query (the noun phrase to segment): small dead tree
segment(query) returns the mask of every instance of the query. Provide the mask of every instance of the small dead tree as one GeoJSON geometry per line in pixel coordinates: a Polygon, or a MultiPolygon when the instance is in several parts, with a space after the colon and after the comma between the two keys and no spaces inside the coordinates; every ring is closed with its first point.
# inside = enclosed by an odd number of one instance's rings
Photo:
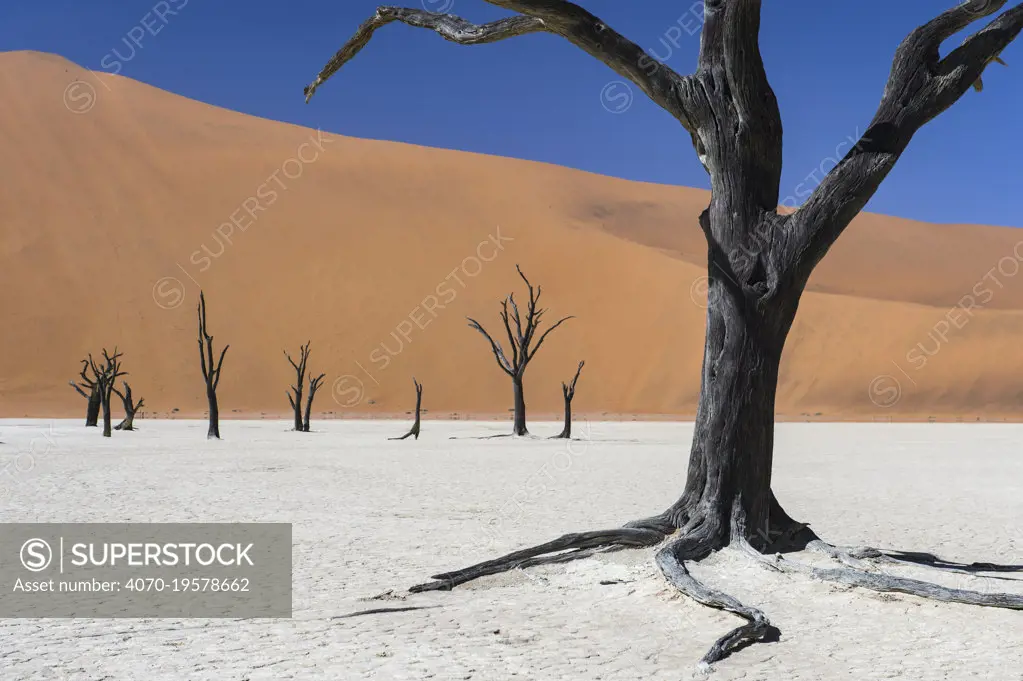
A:
{"type": "Polygon", "coordinates": [[[584,361],[580,361],[575,375],[570,384],[562,383],[564,399],[565,418],[563,431],[558,435],[551,439],[571,439],[571,403],[574,397],[576,385],[582,369],[585,363],[584,361]]]}
{"type": "Polygon", "coordinates": [[[422,385],[413,376],[413,381],[417,395],[416,399],[415,420],[413,425],[409,431],[401,437],[389,438],[391,440],[403,440],[412,435],[417,440],[420,433],[421,417],[422,385]]]}
{"type": "Polygon", "coordinates": [[[104,347],[103,352],[104,363],[97,365],[90,352],[88,359],[88,363],[96,382],[100,396],[103,418],[103,436],[108,438],[112,436],[110,398],[117,379],[127,373],[120,370],[120,358],[123,353],[119,353],[115,347],[113,355],[109,354],[104,347]]]}
{"type": "Polygon", "coordinates": [[[533,287],[517,264],[516,269],[528,288],[529,296],[524,322],[512,293],[502,301],[502,310],[500,314],[507,334],[512,355],[510,361],[499,343],[474,318],[468,318],[469,326],[480,332],[488,341],[499,366],[512,379],[514,399],[514,415],[513,434],[517,436],[529,435],[526,424],[526,409],[523,387],[523,375],[528,365],[548,335],[571,317],[564,317],[544,332],[533,345],[533,342],[541,320],[547,309],[542,309],[537,306],[543,287],[533,287]],[[516,325],[513,331],[511,321],[516,325]]]}
{"type": "Polygon", "coordinates": [[[229,345],[225,345],[215,365],[214,363],[213,336],[208,331],[206,316],[206,306],[203,292],[201,291],[197,310],[198,320],[198,340],[201,368],[205,384],[208,402],[209,418],[208,439],[213,438],[220,439],[219,426],[219,412],[216,391],[220,381],[222,366],[229,345]]]}
{"type": "Polygon", "coordinates": [[[308,359],[310,352],[311,340],[304,345],[300,347],[300,358],[297,363],[293,360],[288,352],[284,351],[285,356],[296,372],[297,376],[296,382],[286,393],[294,413],[294,430],[298,432],[305,432],[302,410],[303,385],[305,380],[308,359]]]}
{"type": "Polygon", "coordinates": [[[86,398],[88,402],[87,407],[86,426],[91,427],[98,426],[98,420],[101,407],[101,399],[99,387],[94,377],[90,377],[86,374],[90,368],[88,359],[81,360],[83,366],[80,373],[81,383],[77,383],[74,381],[69,381],[69,385],[75,389],[79,394],[86,398]]]}
{"type": "Polygon", "coordinates": [[[314,397],[316,393],[322,384],[325,374],[323,373],[315,377],[310,376],[306,406],[302,428],[302,432],[310,432],[310,425],[311,409],[314,397]]]}
{"type": "Polygon", "coordinates": [[[114,387],[113,392],[117,394],[122,401],[125,413],[125,417],[118,425],[113,428],[116,430],[133,431],[133,421],[135,416],[138,411],[144,404],[144,398],[140,398],[136,403],[133,399],[132,392],[129,384],[123,380],[124,391],[123,393],[114,387]]]}

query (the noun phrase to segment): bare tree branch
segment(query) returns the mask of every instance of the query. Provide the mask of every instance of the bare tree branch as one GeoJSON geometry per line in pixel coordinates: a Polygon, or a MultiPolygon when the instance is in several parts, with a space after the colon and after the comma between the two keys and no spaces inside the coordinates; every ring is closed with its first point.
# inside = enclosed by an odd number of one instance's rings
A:
{"type": "Polygon", "coordinates": [[[893,168],[918,130],[961,98],[977,81],[985,69],[1023,30],[1023,3],[1002,14],[941,60],[939,50],[945,40],[977,20],[994,14],[1005,5],[1005,0],[968,0],[912,32],[897,50],[892,69],[880,106],[862,138],[824,179],[802,207],[787,219],[780,264],[783,269],[792,268],[797,281],[805,281],[814,267],[857,214],[861,211],[893,168]]]}
{"type": "Polygon", "coordinates": [[[500,367],[511,376],[516,365],[511,364],[508,360],[502,348],[478,322],[471,318],[467,317],[470,327],[475,329],[481,333],[489,342],[496,360],[500,367]]]}
{"type": "Polygon", "coordinates": [[[580,361],[577,368],[575,375],[570,384],[567,385],[563,383],[563,390],[565,397],[571,400],[574,396],[577,382],[581,373],[581,371],[585,364],[585,361],[580,361]]]}
{"type": "Polygon", "coordinates": [[[390,23],[399,22],[415,27],[433,30],[446,40],[462,45],[474,45],[490,43],[532,33],[546,32],[562,36],[636,85],[654,102],[688,126],[688,117],[683,100],[687,89],[684,78],[666,66],[655,61],[637,45],[612,29],[600,19],[574,3],[563,0],[487,0],[491,4],[522,14],[481,25],[474,24],[460,17],[391,6],[380,6],[372,17],[361,25],[355,34],[324,67],[313,82],[304,89],[307,103],[319,87],[364,48],[376,30],[390,23]]]}
{"type": "Polygon", "coordinates": [[[326,374],[322,373],[315,377],[310,376],[309,381],[306,409],[304,416],[302,428],[303,432],[310,432],[311,410],[314,398],[324,379],[326,374]]]}
{"type": "Polygon", "coordinates": [[[519,362],[518,350],[519,344],[516,337],[513,333],[510,326],[508,308],[509,303],[513,306],[514,316],[519,334],[521,335],[521,324],[519,317],[518,309],[512,294],[505,299],[502,303],[502,309],[500,316],[503,322],[512,352],[512,357],[511,362],[512,366],[516,366],[519,362]]]}
{"type": "Polygon", "coordinates": [[[570,319],[574,319],[574,316],[567,316],[557,322],[543,333],[536,345],[529,354],[528,359],[531,360],[535,355],[548,335],[558,328],[561,324],[570,319]]]}
{"type": "Polygon", "coordinates": [[[229,345],[225,345],[221,353],[215,369],[215,376],[214,389],[216,389],[219,385],[220,380],[222,371],[221,371],[223,362],[227,351],[230,346],[229,345]]]}

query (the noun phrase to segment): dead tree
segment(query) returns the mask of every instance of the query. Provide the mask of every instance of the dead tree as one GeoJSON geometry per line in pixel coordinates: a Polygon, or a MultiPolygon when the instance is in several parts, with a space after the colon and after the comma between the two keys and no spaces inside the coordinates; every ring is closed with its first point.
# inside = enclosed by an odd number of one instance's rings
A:
{"type": "Polygon", "coordinates": [[[97,365],[90,352],[87,360],[94,377],[100,395],[103,419],[103,436],[108,438],[112,436],[110,399],[117,379],[127,373],[120,370],[120,358],[123,353],[119,353],[115,347],[113,355],[109,354],[105,348],[102,350],[104,360],[102,364],[97,365]]]}
{"type": "Polygon", "coordinates": [[[118,430],[133,431],[133,421],[137,412],[144,404],[144,398],[140,398],[136,403],[133,399],[132,392],[129,384],[123,380],[124,391],[123,393],[114,387],[113,392],[117,394],[122,401],[125,413],[125,418],[113,429],[118,430]]]}
{"type": "Polygon", "coordinates": [[[514,410],[513,434],[517,436],[528,435],[526,420],[526,406],[524,398],[523,379],[526,368],[548,335],[571,317],[564,317],[545,331],[534,344],[535,336],[543,316],[548,310],[536,307],[542,291],[542,287],[534,288],[517,264],[516,269],[528,288],[529,297],[524,320],[520,317],[520,311],[512,293],[502,301],[502,310],[500,314],[506,331],[512,355],[509,359],[500,344],[474,318],[467,318],[470,327],[480,332],[488,341],[499,367],[511,378],[513,386],[514,410]],[[512,320],[515,326],[512,330],[512,320]]]}
{"type": "Polygon", "coordinates": [[[307,341],[306,344],[300,347],[300,358],[297,363],[291,358],[289,353],[285,349],[284,354],[289,362],[295,370],[297,375],[296,381],[286,393],[294,413],[294,430],[298,432],[303,432],[304,420],[303,422],[302,408],[303,384],[304,384],[307,367],[307,363],[310,352],[311,341],[307,341]]]}
{"type": "Polygon", "coordinates": [[[314,397],[320,387],[326,374],[322,373],[315,377],[310,376],[308,390],[305,414],[304,413],[302,432],[310,432],[310,427],[311,409],[314,397]]]}
{"type": "Polygon", "coordinates": [[[89,427],[98,426],[98,420],[102,402],[99,387],[94,377],[90,377],[86,374],[90,368],[90,364],[88,359],[81,360],[83,366],[80,374],[81,382],[69,381],[69,385],[75,389],[78,393],[87,399],[87,413],[85,426],[89,427]]]}
{"type": "Polygon", "coordinates": [[[562,383],[564,399],[564,409],[565,411],[563,432],[551,439],[571,439],[571,403],[574,397],[576,384],[585,362],[580,361],[575,375],[570,384],[562,383]]]}
{"type": "Polygon", "coordinates": [[[207,437],[220,439],[219,426],[219,412],[216,391],[220,382],[222,366],[229,345],[225,345],[219,356],[219,360],[214,365],[213,336],[208,331],[206,316],[206,306],[203,292],[201,291],[197,310],[198,320],[198,343],[200,354],[200,363],[205,385],[208,402],[209,424],[207,437]]]}
{"type": "Polygon", "coordinates": [[[392,440],[403,440],[412,435],[417,440],[420,433],[421,417],[422,386],[413,376],[413,381],[417,395],[416,399],[415,420],[413,425],[409,431],[402,436],[388,439],[392,440]]]}
{"type": "MultiPolygon", "coordinates": [[[[1007,0],[965,0],[910,33],[898,48],[877,111],[862,138],[823,179],[801,208],[787,215],[778,211],[782,158],[782,124],[777,100],[768,80],[760,49],[761,0],[704,0],[702,35],[696,70],[685,77],[655,59],[593,14],[568,0],[486,0],[517,14],[478,26],[458,17],[395,7],[379,7],[305,89],[306,98],[365,47],[377,29],[394,22],[435,31],[448,41],[473,46],[544,31],[562,37],[626,78],[679,122],[691,138],[698,157],[710,176],[711,201],[698,219],[707,240],[708,292],[707,327],[700,396],[685,486],[678,500],[657,516],[628,523],[623,528],[575,534],[460,570],[435,575],[435,581],[414,587],[413,591],[448,589],[480,576],[547,562],[562,562],[608,548],[657,545],[671,536],[655,560],[670,583],[698,602],[736,614],[746,622],[716,642],[703,660],[711,664],[738,648],[764,638],[772,629],[764,613],[695,580],[684,564],[726,547],[745,551],[773,569],[806,572],[814,577],[879,591],[896,591],[953,602],[1023,609],[1023,596],[958,590],[863,569],[864,562],[885,559],[876,549],[852,553],[821,542],[805,524],[793,521],[782,508],[771,488],[775,397],[783,348],[803,291],[815,267],[893,169],[917,131],[960,99],[1023,29],[1023,2],[1000,14],[1007,0]],[[845,563],[828,570],[765,557],[785,548],[811,547],[845,563]],[[942,58],[941,44],[979,20],[999,14],[942,58]]],[[[493,343],[498,362],[510,373],[515,367],[493,343]]]]}

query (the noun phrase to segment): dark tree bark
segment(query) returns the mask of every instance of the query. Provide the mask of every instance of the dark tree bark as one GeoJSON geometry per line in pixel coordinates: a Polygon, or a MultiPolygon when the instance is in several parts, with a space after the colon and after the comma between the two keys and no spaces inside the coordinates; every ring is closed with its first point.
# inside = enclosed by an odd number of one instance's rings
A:
{"type": "Polygon", "coordinates": [[[144,404],[144,398],[140,398],[137,402],[134,401],[130,385],[125,381],[123,381],[124,391],[123,393],[114,386],[113,391],[121,398],[125,413],[125,418],[113,429],[117,430],[134,431],[133,421],[137,412],[144,404]]]}
{"type": "Polygon", "coordinates": [[[310,432],[310,426],[311,410],[314,398],[326,375],[322,373],[315,377],[309,377],[309,385],[306,406],[302,429],[303,432],[310,432]]]}
{"type": "Polygon", "coordinates": [[[87,412],[85,425],[88,427],[98,426],[98,420],[102,402],[99,387],[94,378],[87,375],[90,365],[88,359],[82,359],[83,366],[80,375],[81,379],[81,383],[76,383],[73,381],[69,381],[69,385],[75,389],[78,393],[87,399],[87,412]]]}
{"type": "Polygon", "coordinates": [[[574,398],[576,384],[578,380],[585,362],[580,361],[575,375],[570,384],[562,383],[564,402],[564,424],[563,431],[558,435],[551,439],[571,439],[571,403],[574,398]]]}
{"type": "Polygon", "coordinates": [[[120,358],[123,353],[119,353],[116,348],[111,356],[104,347],[103,352],[103,364],[97,364],[90,353],[87,360],[94,377],[100,395],[103,419],[103,437],[112,437],[112,426],[110,400],[117,379],[127,373],[120,371],[120,358]]]}
{"type": "Polygon", "coordinates": [[[389,438],[391,440],[404,440],[413,435],[417,441],[420,433],[421,417],[422,386],[413,376],[413,381],[416,392],[416,397],[415,420],[413,425],[409,431],[401,437],[389,438]]]}
{"type": "Polygon", "coordinates": [[[307,341],[307,343],[300,347],[300,358],[297,363],[291,358],[289,353],[285,349],[284,353],[289,362],[295,370],[297,375],[296,383],[286,393],[294,413],[294,430],[298,432],[303,432],[304,428],[304,424],[302,412],[303,402],[302,404],[303,388],[307,367],[307,363],[310,352],[311,341],[307,341]]]}
{"type": "Polygon", "coordinates": [[[208,401],[209,424],[207,437],[220,439],[219,424],[219,411],[216,391],[220,382],[222,366],[229,345],[225,345],[219,356],[218,360],[214,364],[213,336],[208,331],[206,316],[206,306],[203,292],[200,292],[200,301],[197,308],[198,326],[198,343],[200,354],[200,363],[208,401]]]}
{"type": "MultiPolygon", "coordinates": [[[[445,39],[463,45],[489,43],[533,32],[558,34],[631,81],[683,126],[711,180],[711,201],[699,221],[707,240],[709,282],[706,338],[700,396],[686,484],[680,498],[663,513],[614,530],[576,534],[461,570],[434,576],[437,581],[415,587],[413,591],[449,588],[482,575],[541,563],[571,560],[608,547],[653,546],[672,534],[674,540],[658,552],[657,561],[670,583],[700,602],[735,613],[747,622],[718,641],[703,660],[710,664],[751,641],[761,640],[772,627],[763,613],[696,581],[683,564],[728,546],[769,554],[790,542],[812,547],[824,545],[804,525],[789,518],[771,492],[775,395],[783,347],[807,281],[818,262],[874,194],[920,128],[959,100],[1023,29],[1023,2],[1002,13],[942,58],[939,48],[953,35],[1002,10],[1007,0],[965,0],[912,32],[897,49],[881,103],[866,132],[798,210],[785,216],[777,212],[782,162],[782,125],[778,105],[764,68],[759,45],[761,0],[704,0],[703,29],[696,71],[684,77],[657,61],[590,12],[568,0],[486,0],[518,15],[478,26],[456,16],[381,6],[305,89],[306,99],[366,45],[376,30],[394,21],[432,30],[445,39]]],[[[936,589],[931,584],[843,569],[813,573],[848,584],[997,607],[1023,608],[1023,597],[936,589]]],[[[510,373],[514,368],[486,332],[501,367],[510,373]]],[[[833,555],[851,556],[831,547],[833,555]]]]}
{"type": "Polygon", "coordinates": [[[516,264],[516,269],[528,288],[529,297],[524,320],[522,319],[513,293],[503,300],[500,315],[504,325],[512,354],[509,360],[502,346],[474,319],[468,318],[469,326],[480,332],[488,341],[499,367],[511,378],[513,387],[514,409],[513,434],[517,436],[528,435],[526,420],[526,408],[523,385],[523,378],[526,368],[549,334],[559,327],[562,323],[574,317],[564,317],[550,327],[536,341],[536,333],[547,309],[536,307],[542,292],[542,287],[534,288],[516,264]]]}

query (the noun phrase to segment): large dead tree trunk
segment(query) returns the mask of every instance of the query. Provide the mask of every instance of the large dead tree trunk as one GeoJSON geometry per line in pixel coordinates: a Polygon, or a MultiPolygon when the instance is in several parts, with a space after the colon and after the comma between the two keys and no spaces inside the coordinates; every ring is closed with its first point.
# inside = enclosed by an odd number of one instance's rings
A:
{"type": "Polygon", "coordinates": [[[88,376],[87,373],[90,368],[89,361],[83,358],[82,362],[83,366],[80,375],[81,379],[81,383],[75,383],[75,381],[69,381],[69,385],[75,389],[78,393],[87,399],[87,404],[86,427],[93,427],[98,426],[98,420],[102,402],[99,387],[94,378],[88,376]]]}
{"type": "MultiPolygon", "coordinates": [[[[612,530],[574,534],[465,569],[434,576],[437,581],[413,587],[413,591],[448,589],[477,577],[513,568],[579,558],[609,547],[656,545],[670,535],[674,539],[657,553],[657,563],[670,583],[701,603],[732,612],[747,622],[717,641],[702,661],[710,663],[767,634],[771,626],[763,613],[694,580],[684,564],[727,546],[769,554],[791,543],[820,549],[849,564],[859,557],[824,544],[804,525],[788,518],[771,491],[775,394],[782,350],[808,277],[832,245],[874,194],[920,128],[960,99],[1023,29],[1023,2],[1004,12],[942,58],[939,48],[953,35],[1002,10],[1007,0],[965,0],[912,32],[898,48],[879,108],[863,136],[796,212],[784,215],[777,211],[782,163],[782,124],[776,99],[766,75],[759,44],[761,0],[704,0],[703,29],[696,71],[685,77],[657,61],[590,12],[568,0],[486,0],[517,15],[479,26],[455,16],[394,7],[379,7],[305,89],[306,98],[366,46],[376,30],[395,21],[435,31],[448,41],[465,45],[489,43],[539,31],[561,36],[631,81],[684,127],[711,181],[711,201],[699,220],[708,244],[709,301],[700,398],[686,484],[681,497],[662,514],[612,530]]],[[[807,572],[817,577],[883,591],[895,590],[948,601],[1023,609],[1023,597],[945,589],[923,582],[843,568],[807,572]]],[[[500,366],[514,378],[515,362],[509,362],[491,338],[476,325],[491,342],[500,366]]],[[[869,551],[856,554],[874,560],[881,554],[869,551]]],[[[772,569],[781,569],[775,561],[763,560],[772,569]]]]}
{"type": "Polygon", "coordinates": [[[514,406],[513,434],[517,436],[528,435],[526,420],[526,408],[523,385],[523,377],[527,367],[548,335],[571,317],[562,318],[545,331],[537,341],[536,336],[543,315],[549,310],[537,307],[542,291],[542,287],[533,287],[517,264],[516,269],[527,287],[529,296],[524,321],[522,318],[513,293],[502,301],[502,310],[500,314],[507,335],[512,357],[508,358],[503,348],[475,319],[468,318],[469,326],[480,332],[488,341],[498,365],[512,379],[514,406]]]}
{"type": "Polygon", "coordinates": [[[404,440],[413,435],[417,441],[420,433],[421,419],[422,387],[413,376],[413,381],[417,395],[416,399],[415,416],[414,424],[408,432],[401,437],[389,438],[391,440],[404,440]]]}
{"type": "Polygon", "coordinates": [[[310,377],[308,389],[306,407],[303,421],[302,432],[310,432],[310,426],[311,410],[314,398],[326,375],[322,373],[315,377],[310,377]]]}
{"type": "Polygon", "coordinates": [[[105,348],[102,350],[104,360],[103,364],[97,364],[90,353],[87,360],[100,394],[103,419],[103,437],[112,437],[112,424],[110,400],[117,379],[127,373],[120,371],[120,359],[122,355],[115,347],[113,355],[109,354],[105,348]]]}
{"type": "Polygon", "coordinates": [[[574,397],[576,385],[585,361],[580,361],[573,379],[570,384],[562,383],[564,402],[564,424],[563,431],[551,439],[571,439],[571,423],[572,419],[571,410],[571,404],[574,397]]]}
{"type": "Polygon", "coordinates": [[[116,430],[133,431],[133,421],[137,412],[144,404],[144,398],[140,398],[137,402],[134,401],[130,385],[125,381],[123,381],[124,391],[123,393],[114,387],[113,391],[121,398],[125,413],[125,417],[118,425],[113,428],[116,430]]]}
{"type": "Polygon", "coordinates": [[[302,412],[303,405],[302,400],[304,384],[307,367],[307,363],[310,352],[311,341],[307,341],[306,344],[300,347],[300,358],[297,363],[291,358],[289,353],[285,349],[284,353],[287,359],[296,372],[297,377],[296,381],[286,393],[294,413],[294,430],[302,433],[304,424],[302,412]]]}
{"type": "Polygon", "coordinates": [[[198,343],[200,354],[200,363],[205,385],[208,406],[209,424],[207,437],[220,439],[219,424],[219,411],[216,391],[220,382],[222,366],[229,345],[225,345],[217,360],[214,364],[213,336],[208,331],[206,316],[206,306],[203,292],[200,292],[200,301],[197,308],[198,326],[198,343]]]}

